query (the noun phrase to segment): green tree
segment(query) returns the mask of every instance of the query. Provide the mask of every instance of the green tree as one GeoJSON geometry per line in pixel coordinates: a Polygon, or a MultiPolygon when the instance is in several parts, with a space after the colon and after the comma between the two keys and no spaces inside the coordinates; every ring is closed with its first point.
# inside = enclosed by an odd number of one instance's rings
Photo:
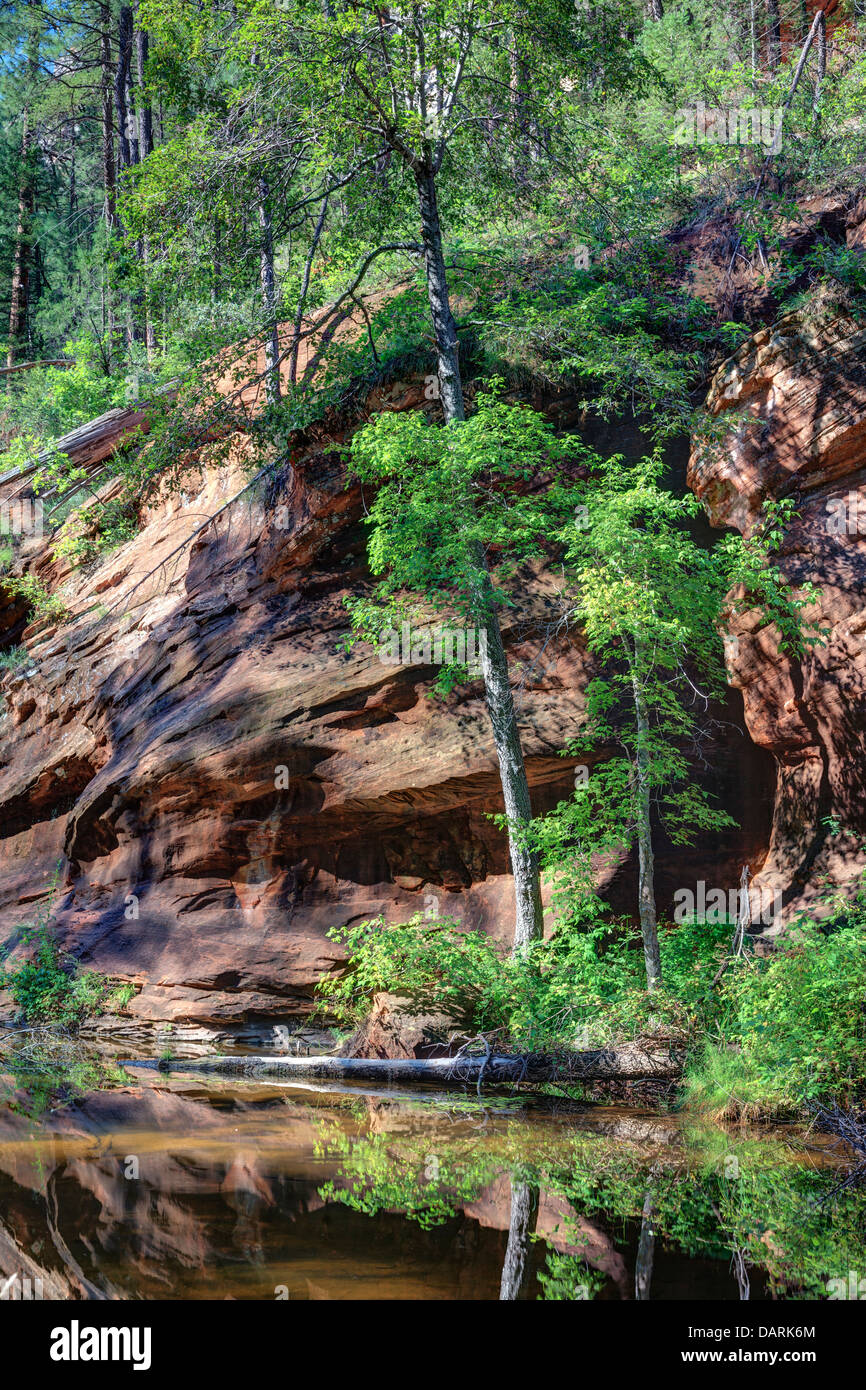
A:
{"type": "MultiPolygon", "coordinates": [[[[528,785],[498,614],[504,595],[495,590],[487,568],[487,550],[494,546],[500,559],[513,560],[541,551],[546,539],[574,505],[573,488],[558,481],[540,497],[522,490],[537,473],[588,452],[575,440],[559,440],[543,417],[526,407],[506,405],[491,394],[481,394],[475,411],[457,429],[428,420],[422,412],[382,414],[353,437],[350,470],[363,480],[378,484],[367,518],[372,530],[368,553],[373,574],[381,576],[371,597],[350,604],[354,632],[375,641],[386,619],[402,612],[407,602],[420,597],[456,612],[479,629],[480,664],[499,763],[515,884],[516,913],[514,947],[518,953],[541,934],[543,924],[537,858],[524,833],[531,819],[528,785]]],[[[451,664],[439,674],[444,689],[467,673],[451,664]]]]}
{"type": "Polygon", "coordinates": [[[720,628],[726,616],[750,606],[760,606],[767,621],[776,624],[780,646],[796,650],[816,638],[803,635],[801,612],[815,594],[810,584],[795,594],[771,560],[791,511],[774,505],[751,538],[730,537],[710,551],[697,546],[686,525],[701,507],[693,496],[676,497],[661,485],[662,462],[654,456],[627,470],[619,457],[608,460],[586,487],[565,552],[573,590],[573,619],[582,626],[588,650],[601,669],[587,686],[587,723],[568,751],[597,758],[613,746],[621,751],[595,765],[591,775],[577,784],[573,798],[535,826],[545,868],[566,876],[565,899],[574,911],[597,903],[592,892],[591,855],[638,847],[638,906],[648,988],[653,991],[661,981],[654,870],[654,819],[662,824],[675,845],[691,843],[698,834],[717,832],[734,823],[697,781],[696,766],[710,702],[724,696],[725,672],[720,628]]]}

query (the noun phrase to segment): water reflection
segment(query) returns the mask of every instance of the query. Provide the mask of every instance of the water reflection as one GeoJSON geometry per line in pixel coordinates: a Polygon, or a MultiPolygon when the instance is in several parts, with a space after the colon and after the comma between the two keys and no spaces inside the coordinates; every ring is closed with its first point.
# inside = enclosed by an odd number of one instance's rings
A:
{"type": "Polygon", "coordinates": [[[812,1138],[691,1129],[677,1117],[545,1106],[511,1099],[481,1103],[464,1096],[412,1098],[242,1083],[188,1081],[139,1073],[78,1095],[40,1093],[41,1113],[34,1113],[21,1078],[8,1085],[0,1111],[0,1273],[14,1295],[26,1280],[46,1298],[208,1298],[639,1299],[827,1296],[827,1283],[862,1265],[865,1195],[852,1190],[821,1203],[839,1177],[834,1158],[812,1138]]]}

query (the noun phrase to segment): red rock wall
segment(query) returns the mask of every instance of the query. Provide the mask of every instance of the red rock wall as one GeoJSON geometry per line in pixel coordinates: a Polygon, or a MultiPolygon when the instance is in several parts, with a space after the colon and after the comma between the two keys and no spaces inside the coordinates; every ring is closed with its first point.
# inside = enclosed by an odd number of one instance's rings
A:
{"type": "MultiPolygon", "coordinates": [[[[249,478],[246,440],[237,438],[233,462],[189,471],[183,489],[151,507],[140,535],[96,565],[57,578],[73,615],[69,622],[28,629],[29,664],[3,679],[7,713],[0,721],[1,933],[30,917],[59,859],[63,867],[56,918],[65,944],[87,963],[141,985],[129,1011],[140,1021],[175,1020],[224,1027],[307,1012],[315,979],[341,959],[328,928],[381,913],[396,921],[419,911],[451,913],[508,941],[514,922],[505,843],[488,816],[501,808],[497,766],[479,681],[441,702],[430,700],[431,668],[384,665],[369,647],[339,650],[348,623],[342,599],[367,581],[361,493],[348,489],[331,440],[311,441],[269,491],[247,495],[180,553],[176,548],[249,478]]],[[[710,776],[743,825],[720,845],[659,853],[661,899],[701,876],[733,886],[744,856],[758,863],[765,853],[770,814],[767,760],[746,738],[734,702],[710,776]]],[[[558,753],[581,722],[586,671],[579,643],[545,645],[543,660],[520,685],[521,718],[535,807],[543,810],[571,790],[574,774],[558,753]]],[[[516,581],[522,604],[504,630],[516,673],[538,658],[554,600],[552,579],[527,570],[516,581]]],[[[607,886],[618,911],[634,904],[634,874],[626,862],[607,886]]],[[[396,403],[414,403],[411,388],[396,403]]]]}
{"type": "Polygon", "coordinates": [[[708,398],[711,411],[727,429],[718,440],[695,448],[688,471],[688,484],[703,501],[713,524],[750,531],[768,498],[793,498],[801,515],[786,536],[778,562],[792,584],[811,581],[822,589],[810,619],[829,634],[799,662],[779,653],[775,634],[754,612],[739,618],[731,629],[738,640],[730,664],[731,684],[743,692],[746,723],[755,743],[771,752],[778,768],[770,852],[754,888],[782,891],[786,920],[801,906],[817,904],[825,882],[852,888],[864,862],[859,846],[866,833],[866,608],[866,331],[844,313],[816,312],[813,317],[796,313],[759,332],[717,372],[708,398]],[[845,829],[838,834],[827,820],[832,817],[845,829]]]}

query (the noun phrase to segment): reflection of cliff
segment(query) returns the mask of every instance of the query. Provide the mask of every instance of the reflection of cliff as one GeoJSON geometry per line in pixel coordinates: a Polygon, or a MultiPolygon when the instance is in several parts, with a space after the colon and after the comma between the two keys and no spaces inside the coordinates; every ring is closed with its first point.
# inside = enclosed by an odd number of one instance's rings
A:
{"type": "Polygon", "coordinates": [[[461,1212],[443,1228],[427,1233],[395,1211],[370,1220],[339,1205],[325,1208],[316,1188],[330,1173],[317,1158],[315,1112],[273,1099],[217,1105],[155,1089],[99,1093],[49,1116],[43,1127],[7,1110],[0,1110],[0,1203],[5,1219],[0,1235],[0,1270],[5,1280],[16,1274],[42,1280],[43,1298],[129,1298],[274,1297],[283,1286],[291,1297],[494,1297],[506,1242],[502,1233],[483,1229],[461,1212]]]}
{"type": "MultiPolygon", "coordinates": [[[[541,1138],[568,1153],[573,1131],[512,1110],[468,1115],[405,1104],[340,1098],[327,1105],[286,1097],[274,1088],[202,1089],[184,1082],[156,1083],[88,1094],[33,1121],[7,1108],[0,1109],[0,1273],[5,1281],[17,1274],[48,1298],[372,1298],[498,1298],[505,1266],[519,1271],[519,1297],[536,1297],[548,1250],[569,1256],[598,1273],[607,1297],[631,1297],[631,1255],[619,1248],[598,1218],[587,1219],[544,1185],[533,1199],[533,1227],[515,1240],[508,1153],[532,1153],[541,1138]],[[324,1202],[318,1191],[329,1180],[345,1191],[365,1170],[366,1155],[390,1152],[398,1156],[398,1171],[407,1173],[405,1152],[439,1155],[446,1166],[452,1153],[484,1154],[484,1166],[499,1174],[472,1198],[458,1197],[451,1216],[428,1229],[406,1216],[398,1198],[372,1216],[338,1202],[324,1202]],[[342,1134],[344,1158],[335,1157],[330,1142],[342,1134]]],[[[682,1158],[675,1124],[639,1134],[635,1162],[666,1144],[675,1165],[682,1158]]]]}

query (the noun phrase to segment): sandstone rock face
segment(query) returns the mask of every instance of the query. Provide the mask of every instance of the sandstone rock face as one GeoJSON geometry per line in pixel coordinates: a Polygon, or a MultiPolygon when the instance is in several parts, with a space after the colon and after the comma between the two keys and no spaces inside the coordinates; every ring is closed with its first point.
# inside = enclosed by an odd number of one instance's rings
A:
{"type": "MultiPolygon", "coordinates": [[[[509,936],[511,893],[503,841],[487,814],[499,809],[498,774],[479,681],[443,704],[427,698],[433,671],[424,665],[388,666],[367,646],[347,655],[338,648],[348,625],[342,599],[365,578],[360,492],[345,490],[342,464],[329,448],[313,448],[284,472],[269,498],[249,494],[183,550],[177,548],[250,478],[246,441],[239,437],[232,464],[191,471],[181,493],[163,498],[136,539],[87,572],[71,574],[60,586],[73,616],[59,627],[35,624],[26,631],[29,662],[4,677],[5,711],[0,728],[0,793],[4,838],[0,847],[5,932],[28,917],[61,863],[57,920],[65,945],[87,963],[142,985],[129,1010],[139,1020],[191,1020],[218,1025],[304,1013],[316,978],[342,959],[327,928],[380,913],[403,919],[428,907],[509,936]]],[[[538,789],[566,790],[571,774],[558,753],[581,713],[580,657],[576,650],[525,695],[531,782],[538,789]]],[[[529,661],[539,645],[518,639],[514,653],[529,661]]],[[[548,600],[539,584],[536,607],[539,620],[548,600]]]]}
{"type": "Polygon", "coordinates": [[[730,682],[743,693],[746,722],[753,741],[773,754],[778,768],[770,853],[753,885],[753,913],[762,889],[765,906],[776,892],[785,906],[775,928],[803,906],[819,906],[824,882],[851,888],[865,863],[859,848],[866,830],[866,484],[866,330],[843,312],[809,317],[796,313],[759,332],[717,372],[709,396],[709,408],[728,428],[721,438],[693,450],[688,473],[689,485],[705,504],[712,524],[751,531],[767,498],[793,498],[800,515],[785,537],[778,563],[792,584],[817,583],[822,594],[807,616],[827,634],[800,662],[779,652],[775,633],[755,612],[736,619],[729,648],[730,682]]]}
{"type": "MultiPolygon", "coordinates": [[[[509,942],[513,929],[512,890],[505,841],[490,819],[502,807],[496,758],[479,680],[439,701],[429,698],[435,671],[423,655],[389,665],[369,646],[341,649],[349,618],[342,601],[368,584],[363,497],[347,484],[336,436],[314,426],[266,483],[246,488],[261,462],[246,434],[201,453],[146,510],[139,535],[102,559],[75,571],[52,559],[46,542],[30,542],[29,564],[65,598],[71,619],[25,628],[26,661],[0,679],[0,941],[35,915],[58,875],[55,919],[64,945],[89,966],[137,984],[123,1029],[168,1026],[197,1045],[205,1034],[251,1038],[274,1050],[274,1024],[308,1015],[317,978],[343,961],[327,930],[374,916],[449,915],[509,942]]],[[[581,723],[588,669],[578,637],[550,641],[549,624],[558,611],[555,577],[527,566],[512,583],[516,605],[503,616],[535,809],[545,810],[573,788],[573,768],[559,753],[581,723]]],[[[713,750],[712,785],[742,825],[712,849],[659,847],[656,882],[664,910],[678,888],[704,877],[733,888],[745,858],[757,867],[766,854],[771,808],[771,759],[747,739],[735,697],[713,750]]],[[[367,409],[409,409],[424,403],[423,381],[382,387],[367,409]]],[[[634,865],[624,861],[601,885],[619,913],[634,904],[634,865]]],[[[17,642],[22,613],[12,606],[0,641],[17,642]]]]}
{"type": "Polygon", "coordinates": [[[462,1033],[461,1021],[442,1013],[421,1013],[410,999],[383,993],[373,996],[369,1014],[355,1032],[339,1049],[339,1056],[366,1058],[409,1059],[452,1054],[456,1047],[448,1045],[454,1037],[462,1033]]]}
{"type": "MultiPolygon", "coordinates": [[[[63,944],[86,964],[139,986],[127,1014],[138,1024],[244,1031],[309,1014],[315,981],[343,959],[328,929],[381,914],[397,922],[421,913],[451,915],[509,941],[514,923],[505,840],[489,817],[501,809],[498,769],[479,680],[436,702],[429,697],[435,671],[423,658],[389,666],[371,647],[340,648],[348,623],[343,599],[368,583],[361,491],[347,487],[336,440],[322,431],[302,440],[288,465],[204,523],[245,487],[256,467],[248,437],[239,435],[212,460],[206,452],[147,511],[140,534],[102,560],[72,573],[40,551],[34,566],[58,585],[72,616],[59,626],[42,621],[26,629],[27,663],[2,676],[5,706],[0,725],[0,940],[33,915],[60,866],[55,917],[63,944]]],[[[581,724],[587,669],[578,638],[550,642],[547,626],[557,607],[554,577],[526,568],[514,582],[519,604],[503,620],[514,673],[534,809],[543,810],[571,791],[574,770],[559,752],[581,724]]],[[[660,897],[667,907],[676,888],[703,876],[733,887],[744,857],[758,865],[767,851],[770,758],[749,743],[734,705],[712,769],[712,784],[743,826],[707,853],[706,845],[658,855],[660,897]]],[[[626,862],[605,886],[618,911],[634,901],[633,868],[626,862]]],[[[420,405],[424,385],[397,383],[371,409],[420,405]]]]}

